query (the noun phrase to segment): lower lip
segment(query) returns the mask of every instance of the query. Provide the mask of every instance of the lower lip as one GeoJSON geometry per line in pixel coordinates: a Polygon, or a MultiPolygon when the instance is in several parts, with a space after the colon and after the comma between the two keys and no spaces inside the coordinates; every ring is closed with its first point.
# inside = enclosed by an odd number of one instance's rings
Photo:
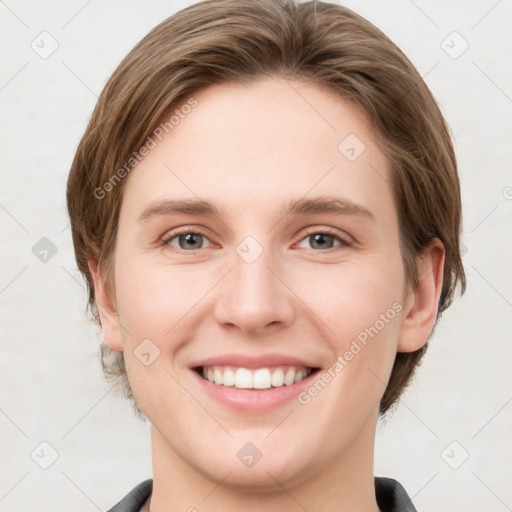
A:
{"type": "Polygon", "coordinates": [[[318,371],[313,372],[301,381],[288,386],[286,385],[279,387],[261,390],[253,389],[240,389],[233,387],[224,386],[215,384],[203,378],[195,371],[191,370],[196,379],[206,392],[216,400],[232,408],[242,411],[265,411],[273,409],[297,397],[300,392],[309,386],[312,379],[316,377],[318,371]]]}

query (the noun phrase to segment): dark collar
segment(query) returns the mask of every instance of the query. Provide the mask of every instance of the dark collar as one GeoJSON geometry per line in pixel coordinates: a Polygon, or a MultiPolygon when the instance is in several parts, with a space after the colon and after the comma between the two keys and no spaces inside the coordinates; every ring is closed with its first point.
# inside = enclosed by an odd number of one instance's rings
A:
{"type": "MultiPolygon", "coordinates": [[[[381,512],[417,512],[407,493],[400,483],[394,479],[382,477],[374,477],[377,502],[381,512]]],[[[111,509],[107,512],[138,512],[142,506],[151,495],[153,483],[153,479],[147,479],[138,485],[127,495],[111,509]]]]}
{"type": "Polygon", "coordinates": [[[376,496],[377,502],[381,512],[417,512],[417,511],[407,493],[401,484],[396,480],[384,477],[374,477],[375,484],[376,496]]]}

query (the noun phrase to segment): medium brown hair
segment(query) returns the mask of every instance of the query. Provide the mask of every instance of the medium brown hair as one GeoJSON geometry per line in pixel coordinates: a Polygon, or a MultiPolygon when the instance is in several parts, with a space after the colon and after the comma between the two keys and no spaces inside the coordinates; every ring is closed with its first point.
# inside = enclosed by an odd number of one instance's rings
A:
{"type": "MultiPolygon", "coordinates": [[[[172,15],[149,32],[126,56],[105,85],[74,157],[68,180],[67,203],[77,264],[87,283],[90,309],[95,322],[100,323],[88,260],[98,260],[110,291],[113,259],[120,207],[128,170],[126,164],[143,146],[169,110],[196,92],[214,84],[230,82],[250,84],[258,78],[269,77],[303,80],[326,87],[342,99],[362,108],[372,123],[374,134],[390,162],[391,182],[400,225],[401,251],[407,278],[414,283],[418,281],[416,259],[432,238],[440,238],[445,248],[444,277],[437,318],[452,302],[457,284],[465,291],[465,276],[459,247],[461,232],[461,202],[456,160],[447,125],[433,96],[417,70],[397,46],[370,22],[345,7],[320,1],[297,2],[292,0],[212,0],[197,3],[172,15]]],[[[427,344],[413,353],[397,353],[390,379],[381,401],[380,410],[383,415],[398,400],[427,348],[427,344]]],[[[139,416],[143,417],[133,397],[124,366],[123,354],[112,350],[102,342],[101,358],[105,376],[119,381],[139,416]]]]}

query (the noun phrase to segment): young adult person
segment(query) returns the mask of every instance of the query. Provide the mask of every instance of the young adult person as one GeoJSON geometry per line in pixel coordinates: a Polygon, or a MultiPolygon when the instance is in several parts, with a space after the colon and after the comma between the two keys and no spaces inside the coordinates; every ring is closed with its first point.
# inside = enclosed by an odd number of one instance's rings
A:
{"type": "Polygon", "coordinates": [[[453,300],[457,283],[464,292],[465,280],[460,254],[461,204],[456,161],[447,126],[431,92],[406,56],[377,27],[345,7],[320,1],[298,3],[290,0],[214,0],[191,5],[159,24],[126,56],[105,86],[77,150],[69,176],[67,198],[77,263],[89,286],[89,306],[103,333],[102,360],[106,374],[118,379],[139,416],[151,422],[153,476],[132,490],[111,512],[184,510],[213,511],[414,511],[414,505],[398,481],[372,474],[376,421],[395,405],[424,353],[437,319],[453,300]]]}

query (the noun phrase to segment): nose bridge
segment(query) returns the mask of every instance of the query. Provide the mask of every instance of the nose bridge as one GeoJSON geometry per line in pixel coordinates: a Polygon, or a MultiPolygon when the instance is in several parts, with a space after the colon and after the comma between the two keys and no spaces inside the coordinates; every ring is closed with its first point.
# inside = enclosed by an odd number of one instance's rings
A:
{"type": "Polygon", "coordinates": [[[233,257],[233,268],[224,284],[221,296],[217,304],[216,313],[219,322],[233,324],[245,331],[257,331],[272,323],[285,323],[289,321],[292,313],[292,306],[290,302],[286,287],[277,276],[279,265],[275,260],[275,253],[260,236],[261,243],[253,236],[247,236],[236,248],[233,257]]]}
{"type": "Polygon", "coordinates": [[[237,289],[239,297],[244,297],[252,301],[254,296],[261,294],[269,294],[270,288],[274,288],[276,283],[270,282],[276,278],[268,268],[276,267],[271,249],[265,242],[265,245],[261,244],[253,237],[249,236],[237,246],[236,251],[237,255],[234,259],[233,278],[233,284],[237,289]]]}

